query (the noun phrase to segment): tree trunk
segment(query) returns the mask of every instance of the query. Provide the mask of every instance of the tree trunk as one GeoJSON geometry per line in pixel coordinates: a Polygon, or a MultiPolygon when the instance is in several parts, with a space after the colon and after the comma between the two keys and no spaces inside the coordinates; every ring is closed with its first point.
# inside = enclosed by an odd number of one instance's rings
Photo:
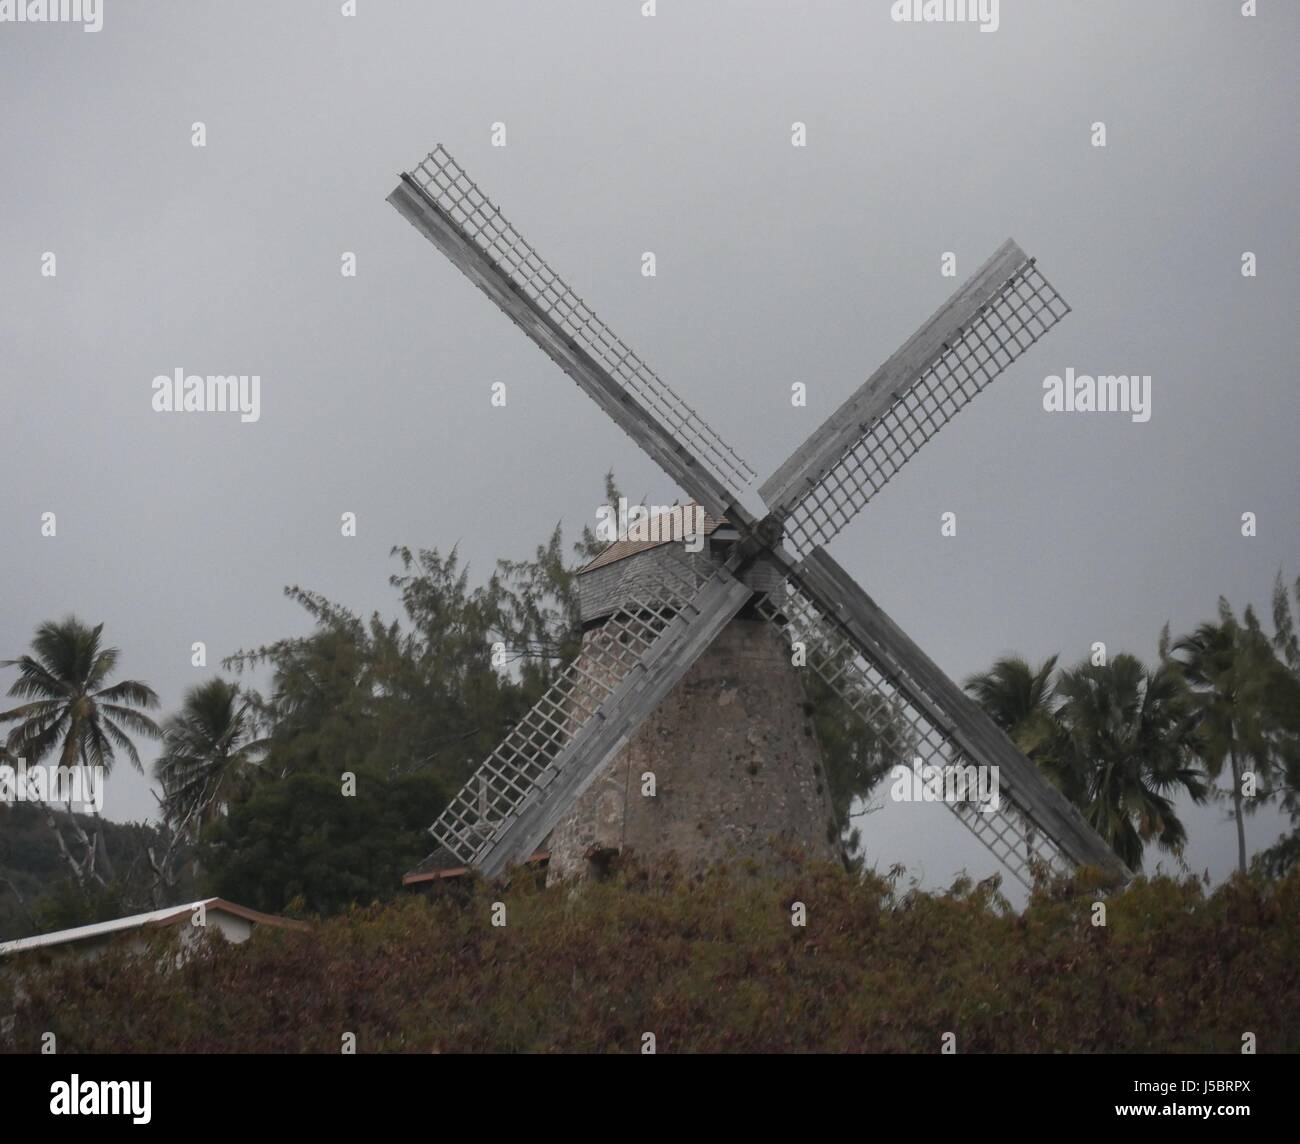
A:
{"type": "MultiPolygon", "coordinates": [[[[92,866],[93,871],[95,859],[101,859],[107,878],[101,877],[97,878],[102,884],[115,879],[115,870],[108,852],[107,840],[102,817],[96,807],[92,806],[90,812],[95,824],[94,847],[92,866]]],[[[89,772],[90,766],[83,743],[80,753],[81,764],[83,774],[89,772]]],[[[99,779],[102,784],[108,768],[104,768],[104,775],[99,779]]],[[[68,809],[71,813],[71,803],[68,809]]]]}
{"type": "Polygon", "coordinates": [[[101,885],[105,885],[104,879],[95,868],[95,851],[93,842],[86,834],[72,811],[59,805],[57,810],[68,818],[73,833],[82,847],[84,858],[80,863],[72,855],[65,841],[60,827],[55,817],[55,807],[45,802],[38,802],[44,813],[46,822],[53,833],[60,852],[71,869],[79,887],[84,888],[88,880],[92,880],[101,885]]]}
{"type": "Polygon", "coordinates": [[[97,853],[100,858],[108,880],[113,881],[116,876],[115,868],[108,851],[106,832],[103,819],[98,810],[92,809],[92,813],[96,826],[95,840],[97,853]]]}
{"type": "Polygon", "coordinates": [[[1233,800],[1238,842],[1238,863],[1239,871],[1244,874],[1246,870],[1246,850],[1243,815],[1243,798],[1241,790],[1241,777],[1237,755],[1234,746],[1230,750],[1230,756],[1233,781],[1233,800]]]}

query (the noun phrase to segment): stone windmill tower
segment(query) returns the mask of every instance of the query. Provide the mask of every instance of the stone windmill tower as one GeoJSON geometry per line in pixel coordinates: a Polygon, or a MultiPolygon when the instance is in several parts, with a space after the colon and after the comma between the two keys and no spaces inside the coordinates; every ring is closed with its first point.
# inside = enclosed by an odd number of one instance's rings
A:
{"type": "MultiPolygon", "coordinates": [[[[547,844],[550,881],[591,874],[613,853],[630,852],[651,860],[668,851],[688,870],[751,857],[771,866],[780,850],[795,849],[815,858],[837,859],[840,847],[821,756],[799,673],[778,630],[761,616],[752,600],[726,625],[651,716],[641,724],[554,829],[547,844]]],[[[649,531],[661,540],[618,539],[577,574],[585,653],[596,656],[605,624],[635,609],[646,588],[680,575],[685,561],[701,572],[724,564],[740,537],[736,529],[702,514],[698,555],[679,550],[696,513],[685,505],[649,522],[649,531]]],[[[781,588],[781,576],[763,564],[748,579],[756,594],[781,588]]]]}
{"type": "Polygon", "coordinates": [[[550,841],[557,874],[581,873],[591,857],[622,848],[680,852],[691,862],[712,862],[727,852],[755,853],[775,833],[823,855],[833,851],[816,753],[805,740],[799,689],[787,666],[813,671],[873,730],[888,711],[892,753],[951,775],[992,771],[999,776],[1000,800],[977,807],[954,800],[947,807],[1026,885],[1037,870],[1096,866],[1113,885],[1131,874],[1070,803],[824,550],[826,545],[942,426],[1068,313],[1069,308],[1016,243],[1010,239],[759,488],[767,513],[756,517],[741,500],[754,472],[549,267],[440,146],[402,179],[388,199],[612,418],[717,523],[705,552],[690,555],[673,543],[611,549],[587,568],[580,584],[588,630],[581,654],[483,763],[430,829],[439,847],[406,881],[419,880],[449,866],[495,876],[550,841]],[[655,800],[630,793],[645,771],[656,774],[655,800]]]}

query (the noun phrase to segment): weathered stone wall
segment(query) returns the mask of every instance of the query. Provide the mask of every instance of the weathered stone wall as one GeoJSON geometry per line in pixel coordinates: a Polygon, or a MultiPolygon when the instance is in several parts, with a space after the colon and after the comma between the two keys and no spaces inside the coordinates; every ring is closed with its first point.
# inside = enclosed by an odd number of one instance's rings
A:
{"type": "Polygon", "coordinates": [[[588,853],[601,849],[631,852],[649,861],[673,851],[684,868],[701,868],[729,859],[753,857],[770,867],[775,861],[771,840],[796,847],[817,858],[839,859],[839,848],[816,737],[804,704],[802,685],[779,633],[766,621],[735,619],[591,786],[551,834],[548,882],[589,873],[588,853]],[[644,772],[655,774],[656,796],[641,795],[644,772]]]}

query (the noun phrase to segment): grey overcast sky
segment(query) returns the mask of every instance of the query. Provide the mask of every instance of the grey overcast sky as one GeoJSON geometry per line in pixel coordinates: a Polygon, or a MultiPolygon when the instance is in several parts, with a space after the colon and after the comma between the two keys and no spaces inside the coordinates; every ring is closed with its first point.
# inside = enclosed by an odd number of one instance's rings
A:
{"type": "MultiPolygon", "coordinates": [[[[833,554],[955,679],[1010,651],[1077,662],[1095,641],[1151,659],[1162,623],[1180,631],[1213,614],[1217,597],[1265,606],[1275,573],[1300,574],[1297,159],[1299,3],[1264,0],[1250,19],[1235,0],[1001,0],[998,26],[894,23],[889,0],[660,0],[651,19],[638,0],[359,1],[349,18],[338,0],[106,0],[102,30],[0,22],[0,409],[0,657],[23,653],[38,622],[70,613],[103,623],[128,675],[152,682],[169,711],[206,672],[190,667],[191,643],[205,640],[210,660],[309,626],[280,587],[300,583],[359,610],[398,610],[387,584],[390,545],[460,547],[479,575],[499,556],[525,556],[559,518],[573,531],[592,518],[609,468],[629,494],[669,503],[679,492],[577,389],[384,201],[397,179],[440,140],[578,292],[756,468],[762,479],[942,302],[955,284],[939,275],[942,252],[956,253],[959,281],[1013,235],[1073,306],[1073,313],[919,454],[832,547],[833,554]],[[175,371],[261,375],[261,419],[153,412],[151,380],[175,371]],[[1043,411],[1042,379],[1065,371],[1151,375],[1152,417],[1043,411]],[[488,403],[494,381],[510,386],[505,409],[488,403]],[[340,276],[341,252],[356,252],[358,276],[340,276]],[[340,536],[342,512],[357,513],[357,538],[340,536]],[[792,382],[807,383],[808,407],[791,407],[792,382]],[[657,277],[640,275],[641,252],[656,252],[657,277]],[[958,536],[940,537],[944,511],[957,513],[958,536]],[[1241,536],[1242,512],[1257,513],[1258,536],[1241,536]],[[57,537],[40,536],[43,512],[57,513],[57,537]],[[1242,277],[1242,252],[1257,253],[1258,276],[1242,277]],[[792,122],[807,124],[807,147],[791,146],[792,122]],[[45,251],[57,254],[57,278],[40,275],[45,251]],[[190,145],[194,122],[206,124],[207,147],[190,145]],[[507,146],[490,145],[494,122],[506,124],[507,146]]],[[[959,866],[987,874],[993,861],[947,819],[893,806],[864,820],[870,858],[944,883],[959,866]]],[[[1232,867],[1234,832],[1218,807],[1188,812],[1190,866],[1219,878],[1232,867]]],[[[110,783],[106,813],[121,820],[153,812],[147,781],[122,768],[110,783]]],[[[1277,837],[1280,819],[1265,811],[1248,825],[1252,850],[1277,837]]]]}

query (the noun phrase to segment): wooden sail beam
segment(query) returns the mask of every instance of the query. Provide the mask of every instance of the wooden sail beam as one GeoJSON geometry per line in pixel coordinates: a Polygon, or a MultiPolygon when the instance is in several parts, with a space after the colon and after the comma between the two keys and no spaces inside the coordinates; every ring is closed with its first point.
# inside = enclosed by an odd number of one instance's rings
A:
{"type": "Polygon", "coordinates": [[[912,456],[967,404],[1069,312],[1069,307],[1014,241],[1008,240],[996,253],[761,486],[760,492],[775,517],[785,522],[788,539],[801,552],[829,542],[912,456]]]}
{"type": "Polygon", "coordinates": [[[405,174],[387,200],[500,308],[506,315],[583,389],[681,488],[713,515],[742,523],[752,519],[732,492],[699,461],[688,448],[675,438],[571,336],[567,334],[540,306],[523,292],[475,243],[470,240],[409,175],[405,174]]]}
{"type": "Polygon", "coordinates": [[[911,705],[925,715],[945,737],[977,764],[997,767],[1004,795],[1074,863],[1099,867],[1113,884],[1127,881],[1132,874],[1072,805],[971,698],[941,670],[824,550],[817,549],[790,571],[790,580],[850,637],[852,643],[883,669],[911,705]]]}

